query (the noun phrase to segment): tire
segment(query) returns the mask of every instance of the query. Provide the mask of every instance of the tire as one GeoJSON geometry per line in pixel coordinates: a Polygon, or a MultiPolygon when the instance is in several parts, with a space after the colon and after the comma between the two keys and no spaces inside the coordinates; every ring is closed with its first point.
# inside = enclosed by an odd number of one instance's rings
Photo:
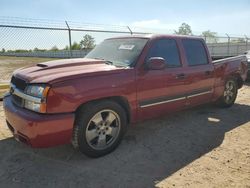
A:
{"type": "Polygon", "coordinates": [[[217,104],[221,107],[226,108],[231,107],[235,102],[237,96],[238,90],[238,85],[235,79],[231,78],[227,80],[225,84],[224,89],[223,96],[219,97],[221,98],[219,99],[217,104]]]}
{"type": "Polygon", "coordinates": [[[120,143],[125,132],[127,127],[127,119],[126,114],[123,108],[118,104],[112,101],[106,100],[85,105],[79,109],[77,113],[73,131],[72,140],[72,145],[86,155],[90,157],[100,157],[109,153],[115,150],[120,143]]]}

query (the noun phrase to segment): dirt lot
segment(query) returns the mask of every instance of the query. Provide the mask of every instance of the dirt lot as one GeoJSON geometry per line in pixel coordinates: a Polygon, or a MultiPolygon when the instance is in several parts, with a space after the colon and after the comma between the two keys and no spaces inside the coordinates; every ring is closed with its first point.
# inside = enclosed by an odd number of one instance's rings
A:
{"type": "MultiPolygon", "coordinates": [[[[34,65],[40,62],[44,62],[52,60],[57,60],[54,58],[43,58],[25,57],[14,57],[0,56],[0,85],[8,83],[10,81],[13,71],[22,67],[26,67],[29,66],[34,65]]],[[[5,92],[6,94],[6,90],[0,88],[0,100],[4,94],[5,92]]]]}
{"type": "MultiPolygon", "coordinates": [[[[7,128],[6,128],[2,106],[2,101],[0,104],[0,187],[109,187],[127,187],[131,188],[160,187],[250,187],[250,90],[250,83],[241,89],[235,105],[229,109],[222,109],[212,106],[204,106],[159,119],[145,122],[130,128],[122,143],[118,149],[109,155],[96,159],[90,159],[78,152],[74,151],[70,145],[66,145],[47,149],[32,149],[14,140],[7,128]]],[[[45,59],[20,59],[26,61],[21,65],[19,59],[14,59],[15,65],[11,63],[13,59],[4,60],[0,58],[0,79],[5,80],[10,79],[10,74],[16,67],[27,65],[27,61],[31,64],[45,59]]]]}
{"type": "Polygon", "coordinates": [[[32,149],[22,144],[15,141],[11,136],[4,123],[4,115],[2,109],[2,103],[0,103],[0,121],[1,125],[0,134],[0,187],[100,187],[134,187],[138,188],[145,187],[250,187],[250,94],[250,86],[245,86],[240,90],[236,105],[229,109],[221,109],[211,106],[205,106],[183,112],[156,120],[147,121],[130,128],[122,143],[118,149],[109,155],[96,159],[91,159],[73,150],[71,146],[67,145],[48,149],[32,149]]]}
{"type": "Polygon", "coordinates": [[[0,82],[10,80],[12,72],[16,69],[26,66],[30,66],[38,63],[41,62],[52,60],[56,60],[55,59],[47,58],[40,58],[22,57],[12,57],[0,56],[0,82]]]}

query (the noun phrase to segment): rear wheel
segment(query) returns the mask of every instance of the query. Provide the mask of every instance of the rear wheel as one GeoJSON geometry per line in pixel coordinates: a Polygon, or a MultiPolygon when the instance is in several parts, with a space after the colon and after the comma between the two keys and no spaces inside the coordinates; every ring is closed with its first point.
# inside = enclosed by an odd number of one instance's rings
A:
{"type": "Polygon", "coordinates": [[[78,112],[73,132],[72,143],[74,147],[79,149],[83,153],[91,157],[99,157],[109,153],[113,151],[119,144],[125,131],[127,125],[126,115],[124,110],[121,106],[116,103],[112,101],[99,101],[101,102],[86,105],[81,108],[78,112]]]}
{"type": "Polygon", "coordinates": [[[226,81],[224,89],[223,95],[219,100],[218,102],[219,106],[224,107],[231,107],[235,102],[237,95],[238,91],[238,87],[237,83],[235,79],[230,79],[226,81]]]}

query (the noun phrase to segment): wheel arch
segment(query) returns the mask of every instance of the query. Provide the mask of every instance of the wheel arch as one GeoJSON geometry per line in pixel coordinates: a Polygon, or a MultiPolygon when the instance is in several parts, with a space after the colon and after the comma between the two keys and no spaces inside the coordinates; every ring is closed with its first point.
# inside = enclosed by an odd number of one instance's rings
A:
{"type": "Polygon", "coordinates": [[[124,110],[125,111],[128,123],[128,125],[131,121],[131,109],[128,101],[125,97],[121,96],[110,96],[112,97],[107,97],[96,99],[80,104],[77,108],[75,112],[76,114],[80,109],[81,108],[88,105],[89,104],[93,104],[93,103],[95,104],[101,101],[105,100],[109,100],[115,102],[121,106],[124,110]]]}
{"type": "Polygon", "coordinates": [[[229,76],[228,77],[225,81],[226,81],[230,79],[234,79],[236,82],[239,90],[242,86],[243,86],[244,82],[241,76],[239,75],[241,74],[233,74],[229,76]]]}

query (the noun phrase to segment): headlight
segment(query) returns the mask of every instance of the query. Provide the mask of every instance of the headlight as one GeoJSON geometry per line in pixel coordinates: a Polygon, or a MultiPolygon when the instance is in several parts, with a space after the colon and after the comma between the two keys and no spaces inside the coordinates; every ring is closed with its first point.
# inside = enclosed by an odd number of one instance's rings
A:
{"type": "Polygon", "coordinates": [[[43,93],[45,88],[45,85],[31,85],[27,87],[26,90],[26,94],[36,97],[42,98],[43,97],[43,93]]]}
{"type": "Polygon", "coordinates": [[[27,100],[26,98],[24,102],[24,107],[30,110],[42,113],[45,113],[46,111],[46,99],[49,89],[49,87],[43,84],[41,85],[30,85],[26,87],[25,93],[30,96],[27,100]]]}

